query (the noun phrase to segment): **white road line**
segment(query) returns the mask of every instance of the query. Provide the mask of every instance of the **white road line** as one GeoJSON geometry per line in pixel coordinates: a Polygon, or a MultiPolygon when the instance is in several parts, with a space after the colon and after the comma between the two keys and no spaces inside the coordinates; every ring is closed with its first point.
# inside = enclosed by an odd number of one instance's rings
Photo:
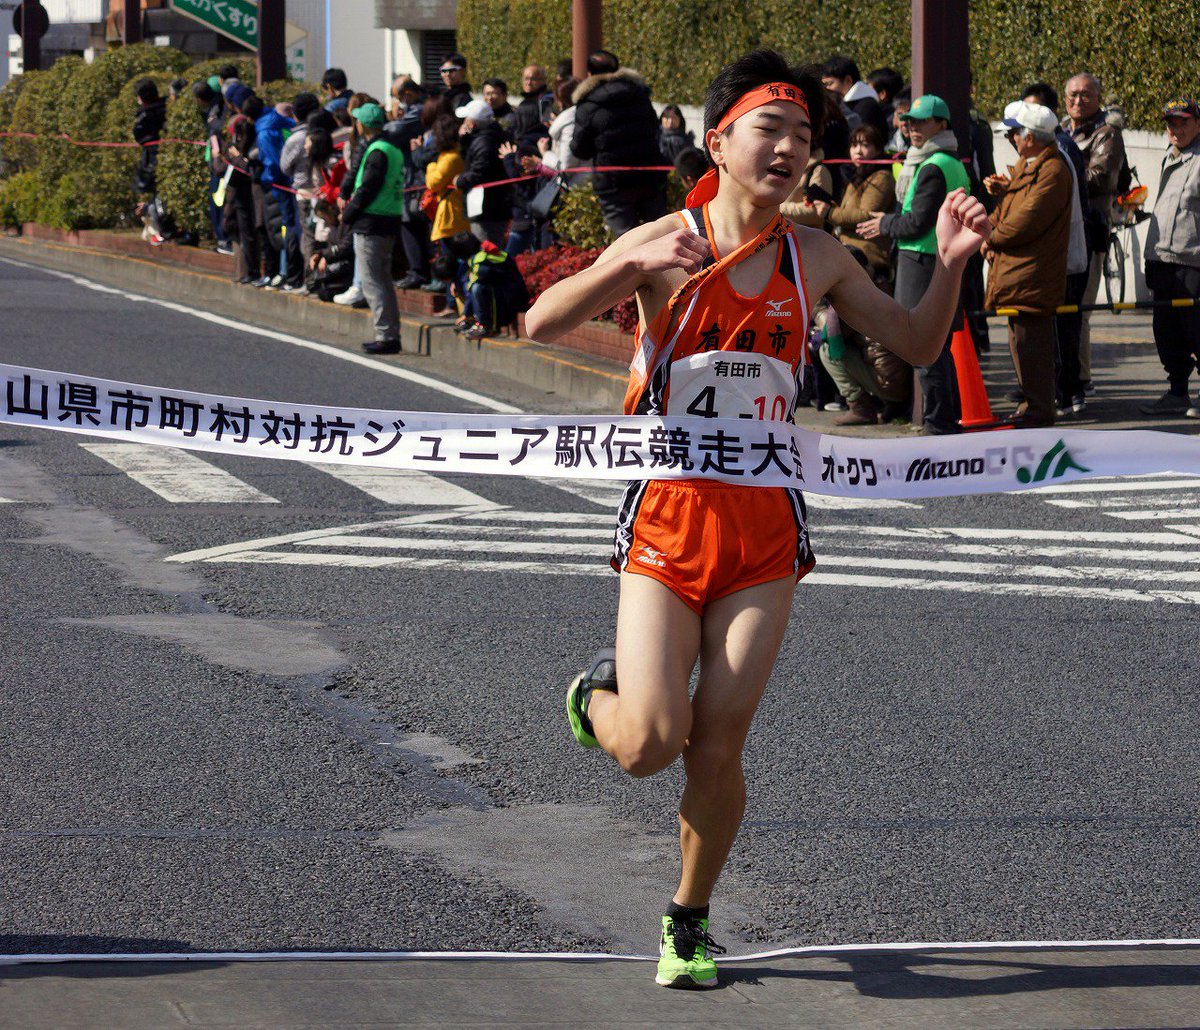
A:
{"type": "Polygon", "coordinates": [[[287,545],[331,535],[351,532],[417,525],[427,525],[436,521],[458,519],[469,513],[474,513],[475,509],[456,509],[448,511],[427,512],[386,520],[379,520],[337,527],[306,531],[200,549],[169,556],[163,561],[179,563],[210,560],[266,547],[287,545]]]}
{"type": "Polygon", "coordinates": [[[1176,519],[1191,519],[1200,518],[1200,507],[1188,509],[1163,509],[1124,511],[1105,511],[1104,514],[1108,517],[1124,520],[1139,521],[1147,521],[1151,520],[1160,521],[1176,519]]]}
{"type": "Polygon", "coordinates": [[[492,411],[522,415],[522,409],[475,392],[463,389],[397,365],[383,362],[322,343],[259,327],[173,302],[113,288],[76,275],[9,258],[0,258],[2,262],[33,270],[64,279],[98,292],[116,295],[138,303],[147,303],[207,321],[213,324],[310,350],[423,386],[492,411]]]}
{"type": "Polygon", "coordinates": [[[1133,601],[1165,601],[1171,603],[1200,604],[1200,591],[1143,590],[1102,587],[1058,585],[1016,582],[978,582],[967,580],[933,580],[822,572],[819,568],[805,578],[817,585],[893,588],[934,591],[1013,595],[1025,598],[1076,598],[1133,601]]]}
{"type": "Polygon", "coordinates": [[[466,505],[491,504],[487,499],[464,488],[422,471],[376,469],[345,465],[326,465],[313,467],[386,504],[398,506],[431,506],[442,507],[466,505]]]}
{"type": "Polygon", "coordinates": [[[1140,549],[1056,546],[1040,546],[972,544],[947,543],[939,546],[944,553],[988,557],[1090,558],[1097,560],[1105,559],[1179,563],[1183,564],[1200,563],[1200,551],[1184,552],[1140,549]]]}
{"type": "Polygon", "coordinates": [[[453,551],[459,553],[477,551],[499,554],[542,554],[550,556],[587,556],[602,558],[611,553],[611,548],[598,543],[575,543],[548,541],[456,540],[452,542],[422,537],[396,537],[353,535],[341,535],[301,542],[300,547],[344,547],[377,549],[453,551]]]}
{"type": "Polygon", "coordinates": [[[449,522],[442,524],[421,525],[417,527],[423,535],[489,538],[499,537],[529,539],[599,540],[611,543],[615,532],[612,526],[579,527],[553,526],[538,528],[518,524],[497,526],[460,522],[449,522]]]}
{"type": "Polygon", "coordinates": [[[83,442],[79,446],[169,502],[176,503],[278,503],[276,499],[240,480],[231,474],[185,451],[139,444],[83,442]]]}
{"type": "Polygon", "coordinates": [[[913,502],[894,499],[841,497],[804,492],[804,497],[807,507],[818,510],[874,510],[887,508],[894,509],[921,509],[923,505],[913,502]]]}
{"type": "Polygon", "coordinates": [[[547,524],[559,523],[563,524],[612,526],[614,521],[612,513],[538,512],[515,511],[509,510],[496,510],[465,515],[464,518],[471,520],[514,522],[533,522],[547,524]]]}
{"type": "MultiPolygon", "coordinates": [[[[1143,510],[1149,507],[1157,509],[1188,502],[1194,498],[1167,493],[1160,496],[1127,496],[1107,497],[1091,500],[1046,499],[1046,504],[1064,508],[1101,510],[1110,509],[1143,510]]],[[[1200,515],[1200,505],[1194,510],[1200,515]]]]}
{"type": "Polygon", "coordinates": [[[1200,583],[1200,570],[1165,570],[1150,568],[1132,568],[1109,566],[1068,566],[1028,565],[1000,562],[969,562],[950,559],[932,560],[883,558],[872,555],[830,555],[817,552],[818,566],[829,565],[871,569],[945,573],[984,576],[1010,576],[1016,574],[1041,578],[1095,581],[1109,579],[1121,581],[1138,579],[1160,581],[1168,578],[1173,582],[1200,583]]]}
{"type": "Polygon", "coordinates": [[[608,508],[617,508],[626,486],[625,481],[593,480],[586,479],[570,480],[547,477],[532,477],[534,481],[563,491],[597,505],[608,508]]]}
{"type": "Polygon", "coordinates": [[[206,563],[230,563],[283,564],[336,567],[392,567],[477,572],[518,572],[561,575],[613,575],[609,565],[600,562],[574,563],[475,560],[454,558],[420,558],[409,556],[354,555],[261,551],[244,551],[239,553],[202,559],[206,563]]]}
{"type": "Polygon", "coordinates": [[[1013,493],[1027,496],[1061,494],[1154,491],[1158,490],[1187,489],[1200,490],[1200,476],[1183,479],[1165,480],[1147,480],[1102,482],[1095,480],[1085,480],[1070,484],[1039,487],[1035,490],[1013,491],[1013,493]]]}
{"type": "MultiPolygon", "coordinates": [[[[1155,545],[1192,543],[1194,538],[1179,532],[1133,532],[1052,530],[974,527],[909,528],[894,527],[840,525],[825,525],[818,528],[818,534],[838,533],[920,540],[972,539],[1008,541],[1019,540],[1061,541],[1069,543],[1138,544],[1155,545]]],[[[1168,528],[1176,530],[1185,529],[1177,526],[1168,528]]]]}

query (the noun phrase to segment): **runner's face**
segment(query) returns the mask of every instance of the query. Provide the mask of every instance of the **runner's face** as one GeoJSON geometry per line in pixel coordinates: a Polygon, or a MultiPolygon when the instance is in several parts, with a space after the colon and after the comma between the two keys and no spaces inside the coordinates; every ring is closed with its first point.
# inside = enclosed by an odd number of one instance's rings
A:
{"type": "Polygon", "coordinates": [[[767,204],[780,204],[788,199],[808,162],[812,141],[812,129],[808,114],[798,105],[791,103],[772,103],[749,112],[738,119],[720,136],[713,130],[708,133],[709,148],[720,166],[758,201],[767,204]]]}

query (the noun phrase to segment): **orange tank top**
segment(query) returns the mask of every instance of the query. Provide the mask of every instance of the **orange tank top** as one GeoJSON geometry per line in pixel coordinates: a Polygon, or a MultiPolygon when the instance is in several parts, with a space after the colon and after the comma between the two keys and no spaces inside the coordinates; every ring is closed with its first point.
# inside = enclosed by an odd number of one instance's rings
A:
{"type": "MultiPolygon", "coordinates": [[[[690,297],[668,345],[659,350],[653,367],[646,370],[642,390],[627,399],[626,411],[630,414],[693,416],[791,421],[808,357],[809,306],[799,249],[790,230],[776,244],[776,264],[763,292],[749,298],[736,291],[724,273],[709,276],[690,297]]],[[[706,206],[678,212],[685,226],[708,240],[715,254],[709,261],[718,260],[706,206]]],[[[642,354],[645,330],[639,326],[637,341],[642,354]]]]}

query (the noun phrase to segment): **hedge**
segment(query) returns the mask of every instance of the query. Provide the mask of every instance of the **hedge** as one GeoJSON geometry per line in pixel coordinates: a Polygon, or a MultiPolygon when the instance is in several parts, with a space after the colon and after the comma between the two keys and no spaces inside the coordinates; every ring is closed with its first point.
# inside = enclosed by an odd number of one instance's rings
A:
{"type": "MultiPolygon", "coordinates": [[[[1200,89],[1200,5],[1191,0],[1076,0],[1066,7],[1056,0],[970,0],[970,48],[977,107],[995,119],[1026,83],[1045,80],[1061,91],[1068,76],[1084,68],[1101,78],[1106,99],[1122,105],[1131,128],[1161,129],[1160,110],[1167,97],[1200,89]]],[[[707,84],[723,64],[758,45],[772,46],[800,61],[819,61],[836,52],[854,56],[864,73],[877,66],[891,66],[907,77],[911,67],[911,0],[827,0],[801,5],[791,0],[661,0],[649,7],[643,0],[605,0],[603,45],[645,76],[658,100],[701,105],[707,84]]],[[[532,61],[550,67],[570,54],[570,5],[557,0],[458,0],[458,28],[460,48],[469,57],[472,82],[496,75],[516,84],[523,66],[532,61]]]]}
{"type": "MultiPolygon", "coordinates": [[[[134,87],[142,77],[153,79],[165,97],[170,81],[181,74],[191,83],[206,79],[232,62],[245,82],[254,82],[255,64],[253,58],[219,58],[190,66],[187,56],[178,50],[141,44],[108,50],[89,65],[74,57],[61,58],[49,69],[14,77],[0,92],[0,131],[36,133],[39,140],[5,139],[0,144],[0,225],[34,221],[70,229],[124,225],[130,223],[135,202],[131,184],[140,152],[133,148],[85,148],[55,138],[63,132],[80,141],[133,143],[132,130],[138,107],[134,87]]],[[[207,201],[208,177],[203,148],[192,144],[161,144],[158,171],[159,190],[181,228],[200,235],[208,232],[207,201]]],[[[204,128],[199,108],[189,93],[169,105],[164,137],[191,140],[204,138],[204,128]]],[[[282,80],[264,84],[260,92],[270,103],[293,99],[301,91],[319,92],[315,84],[282,80]]]]}

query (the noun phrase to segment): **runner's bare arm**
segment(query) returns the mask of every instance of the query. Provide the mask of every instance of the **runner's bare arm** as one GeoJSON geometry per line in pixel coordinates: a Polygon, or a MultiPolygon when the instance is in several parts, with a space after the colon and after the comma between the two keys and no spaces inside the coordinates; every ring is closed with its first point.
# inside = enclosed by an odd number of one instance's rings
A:
{"type": "Polygon", "coordinates": [[[842,320],[866,336],[877,341],[913,365],[927,365],[935,361],[941,352],[958,299],[963,271],[968,260],[985,242],[990,231],[983,205],[960,189],[948,195],[939,212],[937,230],[938,255],[931,283],[918,305],[909,311],[874,286],[866,273],[844,248],[828,237],[819,242],[822,260],[829,262],[823,270],[829,280],[824,290],[842,320]]]}
{"type": "Polygon", "coordinates": [[[555,284],[541,294],[526,316],[526,330],[533,339],[543,342],[553,342],[580,325],[609,309],[635,292],[662,285],[662,273],[678,268],[689,276],[697,271],[709,253],[709,246],[701,236],[681,227],[677,215],[668,216],[631,230],[607,248],[592,267],[555,284]]]}

